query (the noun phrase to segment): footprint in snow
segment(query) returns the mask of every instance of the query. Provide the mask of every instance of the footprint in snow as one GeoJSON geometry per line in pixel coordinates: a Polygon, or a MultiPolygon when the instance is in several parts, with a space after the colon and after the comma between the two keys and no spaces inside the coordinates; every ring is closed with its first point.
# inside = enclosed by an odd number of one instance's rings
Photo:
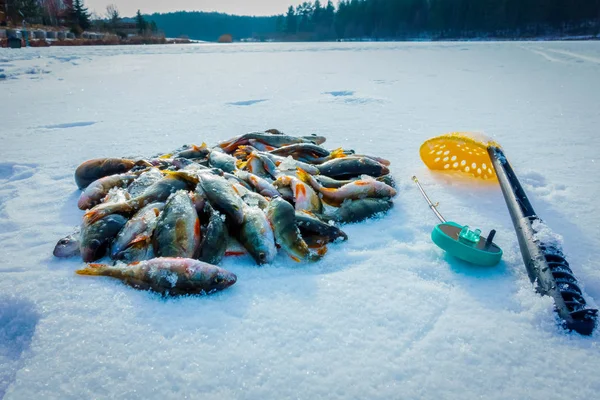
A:
{"type": "Polygon", "coordinates": [[[93,125],[97,123],[96,121],[88,121],[84,122],[76,122],[59,124],[51,125],[47,125],[41,126],[38,128],[51,129],[64,129],[78,127],[84,127],[93,125]]]}
{"type": "Polygon", "coordinates": [[[253,105],[259,103],[268,101],[268,99],[257,99],[255,100],[250,100],[233,102],[227,103],[228,105],[239,106],[248,106],[253,105]]]}
{"type": "Polygon", "coordinates": [[[3,398],[8,388],[15,378],[18,370],[23,366],[22,356],[30,347],[40,316],[33,303],[27,300],[3,295],[0,300],[0,398],[3,398]]]}
{"type": "Polygon", "coordinates": [[[344,91],[335,91],[325,92],[322,94],[328,94],[335,97],[343,97],[350,96],[354,95],[355,91],[352,91],[346,90],[344,91]]]}
{"type": "Polygon", "coordinates": [[[0,180],[12,181],[16,181],[23,180],[29,178],[35,174],[37,168],[37,164],[22,164],[12,163],[0,163],[0,180]]]}

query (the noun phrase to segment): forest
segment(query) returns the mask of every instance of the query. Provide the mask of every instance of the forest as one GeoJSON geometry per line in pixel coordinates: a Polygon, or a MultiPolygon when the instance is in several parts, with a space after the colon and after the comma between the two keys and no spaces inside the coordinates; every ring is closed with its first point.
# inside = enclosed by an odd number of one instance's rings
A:
{"type": "Polygon", "coordinates": [[[512,39],[542,37],[591,36],[600,34],[600,0],[344,0],[337,3],[316,1],[288,7],[287,12],[271,17],[234,16],[220,13],[184,12],[149,15],[148,19],[155,22],[170,37],[186,35],[193,39],[206,40],[216,40],[221,34],[230,33],[236,40],[253,37],[258,40],[314,41],[325,40],[425,40],[487,38],[512,39]]]}

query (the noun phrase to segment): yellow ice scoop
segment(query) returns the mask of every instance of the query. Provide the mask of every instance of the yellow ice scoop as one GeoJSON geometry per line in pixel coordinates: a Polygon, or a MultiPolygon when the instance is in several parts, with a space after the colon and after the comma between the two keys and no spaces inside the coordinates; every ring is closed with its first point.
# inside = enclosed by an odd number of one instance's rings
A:
{"type": "Polygon", "coordinates": [[[501,148],[498,144],[490,139],[482,135],[470,133],[454,132],[430,139],[423,143],[420,149],[420,156],[427,167],[433,170],[458,171],[477,178],[485,180],[497,180],[487,148],[491,146],[501,148]]]}

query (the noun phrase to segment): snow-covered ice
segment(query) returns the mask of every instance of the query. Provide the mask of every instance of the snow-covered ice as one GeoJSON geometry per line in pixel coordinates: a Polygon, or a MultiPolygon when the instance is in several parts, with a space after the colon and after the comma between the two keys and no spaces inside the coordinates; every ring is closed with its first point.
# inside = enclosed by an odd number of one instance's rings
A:
{"type": "Polygon", "coordinates": [[[515,235],[499,187],[452,179],[428,171],[419,158],[419,145],[431,136],[462,130],[483,132],[500,142],[541,218],[562,238],[565,253],[593,308],[600,304],[600,135],[600,42],[521,42],[517,43],[365,43],[150,46],[0,50],[0,99],[0,399],[162,398],[259,399],[515,399],[598,399],[600,362],[599,333],[586,337],[566,333],[557,326],[550,299],[536,296],[523,266],[515,235]],[[77,164],[93,157],[151,155],[187,144],[213,143],[238,134],[275,127],[291,134],[326,135],[328,148],[344,147],[390,159],[400,189],[395,208],[385,218],[345,227],[349,241],[332,245],[322,262],[301,266],[279,254],[274,265],[257,268],[249,257],[228,258],[222,265],[239,276],[237,285],[215,296],[164,300],[109,279],[75,276],[82,261],[53,259],[55,241],[71,232],[83,214],[75,207],[79,193],[72,177],[77,164]],[[502,263],[494,268],[475,268],[447,256],[428,239],[436,221],[409,177],[416,174],[447,219],[498,232],[495,240],[506,252],[502,263]]]}

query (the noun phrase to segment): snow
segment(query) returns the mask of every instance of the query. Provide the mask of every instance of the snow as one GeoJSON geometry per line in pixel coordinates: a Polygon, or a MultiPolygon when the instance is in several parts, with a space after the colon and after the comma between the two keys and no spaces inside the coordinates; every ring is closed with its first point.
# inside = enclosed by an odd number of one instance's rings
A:
{"type": "Polygon", "coordinates": [[[463,398],[510,399],[597,399],[600,385],[596,378],[600,365],[599,333],[587,338],[565,332],[557,326],[551,300],[535,294],[522,262],[513,228],[499,187],[427,171],[417,152],[422,141],[445,132],[482,131],[501,144],[538,214],[553,231],[562,236],[564,251],[591,307],[598,307],[600,276],[597,259],[600,246],[600,175],[598,153],[600,146],[600,42],[456,43],[363,43],[148,46],[0,50],[1,89],[0,232],[0,395],[6,399],[157,398],[318,399],[463,398]],[[236,285],[213,296],[168,300],[124,286],[114,279],[75,276],[82,261],[52,258],[53,246],[81,220],[73,174],[78,164],[90,158],[153,155],[187,144],[213,143],[239,134],[273,127],[293,135],[326,135],[328,148],[346,147],[388,159],[399,186],[395,208],[383,218],[343,227],[350,240],[332,245],[323,260],[311,265],[297,264],[280,253],[272,266],[256,267],[249,256],[227,258],[221,265],[239,276],[236,285]],[[415,174],[445,217],[484,231],[497,230],[496,242],[506,251],[501,265],[479,269],[447,256],[429,240],[436,221],[410,177],[415,174]]]}

